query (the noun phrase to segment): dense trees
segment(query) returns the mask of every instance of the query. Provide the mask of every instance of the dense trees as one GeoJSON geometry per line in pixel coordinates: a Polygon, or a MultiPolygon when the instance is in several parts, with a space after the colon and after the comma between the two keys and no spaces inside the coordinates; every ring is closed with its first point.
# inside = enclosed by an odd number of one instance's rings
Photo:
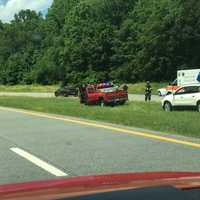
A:
{"type": "Polygon", "coordinates": [[[15,19],[13,20],[11,24],[3,24],[3,29],[0,36],[0,82],[6,84],[13,84],[22,83],[27,81],[27,83],[32,82],[32,80],[28,80],[30,76],[31,71],[34,69],[37,58],[38,51],[40,51],[44,37],[43,31],[41,25],[43,18],[39,15],[32,11],[27,10],[25,11],[21,11],[19,14],[15,15],[15,19]]]}
{"type": "Polygon", "coordinates": [[[0,83],[5,84],[32,83],[51,84],[61,81],[74,83],[110,79],[119,81],[132,82],[148,80],[156,81],[169,80],[175,78],[177,69],[199,67],[200,59],[200,2],[193,0],[122,0],[54,0],[52,7],[49,9],[47,17],[43,18],[40,13],[36,14],[34,11],[26,10],[16,14],[14,20],[9,23],[4,23],[0,21],[0,83]]]}

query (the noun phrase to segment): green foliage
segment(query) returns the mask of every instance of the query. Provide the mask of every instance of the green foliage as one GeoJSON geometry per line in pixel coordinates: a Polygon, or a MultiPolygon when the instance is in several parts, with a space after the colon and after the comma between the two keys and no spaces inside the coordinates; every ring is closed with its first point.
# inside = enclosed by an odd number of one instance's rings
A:
{"type": "Polygon", "coordinates": [[[15,15],[14,19],[10,24],[5,24],[0,21],[0,84],[16,84],[21,83],[30,84],[34,83],[47,84],[52,84],[60,82],[67,83],[80,83],[102,81],[111,79],[120,82],[135,82],[147,80],[156,81],[168,81],[175,78],[177,69],[199,68],[200,58],[200,2],[193,0],[121,0],[54,0],[45,20],[41,15],[29,10],[23,10],[15,15]]]}
{"type": "Polygon", "coordinates": [[[31,93],[29,92],[44,93],[54,93],[59,87],[59,85],[48,85],[48,86],[33,84],[29,85],[25,84],[27,85],[21,85],[17,84],[19,85],[0,85],[0,91],[3,92],[13,92],[18,93],[16,92],[22,93],[27,92],[31,93]]]}
{"type": "MultiPolygon", "coordinates": [[[[3,25],[3,29],[0,38],[0,82],[4,84],[14,84],[26,82],[28,74],[33,70],[35,62],[36,62],[36,58],[41,47],[43,38],[43,31],[40,27],[41,22],[42,24],[43,18],[39,15],[38,15],[33,11],[28,10],[24,11],[22,10],[19,14],[15,15],[15,19],[9,24],[3,25]]],[[[27,83],[31,82],[29,80],[27,83]]]]}

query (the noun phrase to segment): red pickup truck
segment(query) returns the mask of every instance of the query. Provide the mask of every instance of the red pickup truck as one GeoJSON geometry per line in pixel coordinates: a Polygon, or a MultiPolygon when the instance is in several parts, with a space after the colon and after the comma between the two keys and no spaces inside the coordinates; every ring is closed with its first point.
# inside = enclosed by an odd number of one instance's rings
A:
{"type": "Polygon", "coordinates": [[[119,88],[115,86],[110,83],[104,83],[106,84],[101,83],[103,84],[92,84],[88,85],[85,87],[81,87],[80,90],[80,102],[85,104],[87,105],[98,104],[102,106],[107,105],[114,105],[118,104],[123,105],[128,99],[128,92],[127,90],[117,89],[119,88]]]}

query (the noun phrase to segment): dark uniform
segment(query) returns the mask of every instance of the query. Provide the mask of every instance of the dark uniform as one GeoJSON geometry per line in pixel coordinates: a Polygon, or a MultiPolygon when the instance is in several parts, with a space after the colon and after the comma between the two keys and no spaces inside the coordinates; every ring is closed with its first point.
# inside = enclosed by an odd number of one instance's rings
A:
{"type": "Polygon", "coordinates": [[[146,103],[147,101],[151,101],[151,97],[152,89],[150,82],[147,82],[145,92],[145,99],[146,103]]]}
{"type": "Polygon", "coordinates": [[[126,84],[123,86],[123,90],[127,92],[128,90],[128,86],[126,84]]]}
{"type": "Polygon", "coordinates": [[[86,86],[85,85],[81,85],[79,88],[80,98],[80,103],[85,103],[86,98],[85,94],[86,86]]]}

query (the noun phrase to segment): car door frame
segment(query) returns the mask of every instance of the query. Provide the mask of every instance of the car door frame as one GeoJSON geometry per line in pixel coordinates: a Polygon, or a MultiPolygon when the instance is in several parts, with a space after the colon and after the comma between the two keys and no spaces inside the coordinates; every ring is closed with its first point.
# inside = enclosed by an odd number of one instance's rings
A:
{"type": "MultiPolygon", "coordinates": [[[[176,93],[174,95],[174,106],[179,107],[183,106],[186,107],[191,107],[196,105],[196,94],[198,94],[198,92],[192,91],[192,88],[190,91],[190,88],[196,87],[199,88],[196,86],[186,86],[184,87],[183,87],[176,91],[176,93]],[[178,94],[177,94],[181,89],[185,89],[185,92],[178,94]],[[176,99],[177,97],[177,101],[176,99]]],[[[196,90],[198,91],[198,89],[196,90]]]]}
{"type": "Polygon", "coordinates": [[[196,106],[197,101],[199,94],[199,88],[200,86],[191,86],[189,87],[193,88],[190,94],[191,96],[190,95],[191,101],[191,102],[189,106],[196,106]]]}
{"type": "Polygon", "coordinates": [[[173,93],[173,106],[178,107],[185,106],[184,102],[183,101],[183,97],[184,99],[185,92],[179,93],[177,93],[181,90],[185,89],[185,87],[182,87],[178,89],[175,93],[174,95],[173,93]]]}

